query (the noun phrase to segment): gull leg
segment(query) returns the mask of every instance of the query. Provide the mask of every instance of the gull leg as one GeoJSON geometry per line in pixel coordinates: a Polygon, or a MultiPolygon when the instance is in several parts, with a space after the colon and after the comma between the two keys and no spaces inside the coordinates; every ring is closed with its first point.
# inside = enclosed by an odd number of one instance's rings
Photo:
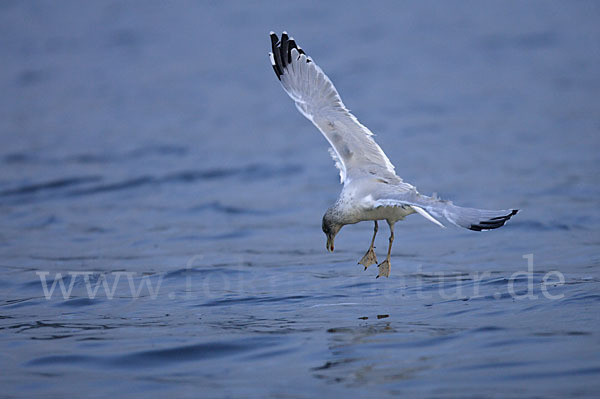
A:
{"type": "Polygon", "coordinates": [[[376,235],[378,231],[378,224],[376,220],[374,222],[374,233],[372,239],[371,244],[368,250],[363,257],[358,263],[363,265],[365,271],[368,267],[373,264],[377,264],[377,259],[374,250],[374,243],[376,235]]]}
{"type": "Polygon", "coordinates": [[[390,227],[389,247],[388,248],[387,257],[385,261],[378,265],[379,273],[376,277],[377,278],[381,277],[382,276],[389,277],[391,265],[390,264],[391,250],[394,239],[394,224],[388,222],[390,227]]]}

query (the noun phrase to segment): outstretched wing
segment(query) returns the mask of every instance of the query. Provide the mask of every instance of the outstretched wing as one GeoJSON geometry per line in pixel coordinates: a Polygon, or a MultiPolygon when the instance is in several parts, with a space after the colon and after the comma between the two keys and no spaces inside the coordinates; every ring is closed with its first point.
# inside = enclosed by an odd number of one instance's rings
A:
{"type": "Polygon", "coordinates": [[[486,210],[456,206],[452,202],[430,197],[420,194],[415,190],[405,190],[407,191],[384,192],[375,193],[374,202],[372,206],[375,208],[382,207],[411,206],[415,211],[434,223],[441,225],[438,219],[445,219],[454,225],[475,231],[482,231],[489,230],[501,227],[513,216],[519,211],[516,209],[500,210],[486,210]]]}
{"type": "Polygon", "coordinates": [[[284,89],[294,101],[298,110],[314,124],[321,131],[332,147],[331,154],[340,170],[341,181],[345,184],[355,176],[359,176],[368,173],[378,176],[399,178],[395,175],[394,167],[377,143],[372,138],[372,132],[358,121],[344,105],[337,91],[331,81],[324,73],[284,31],[280,41],[275,33],[271,32],[272,50],[269,54],[273,68],[284,89]]]}

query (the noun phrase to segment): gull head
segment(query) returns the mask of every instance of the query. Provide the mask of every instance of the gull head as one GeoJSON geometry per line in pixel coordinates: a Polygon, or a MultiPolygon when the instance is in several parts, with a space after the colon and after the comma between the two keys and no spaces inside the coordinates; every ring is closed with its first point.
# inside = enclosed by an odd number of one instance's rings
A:
{"type": "Polygon", "coordinates": [[[344,225],[338,222],[337,222],[334,214],[328,210],[323,217],[322,225],[322,229],[325,234],[327,238],[326,247],[328,251],[333,252],[334,250],[334,243],[335,237],[340,230],[344,225]]]}

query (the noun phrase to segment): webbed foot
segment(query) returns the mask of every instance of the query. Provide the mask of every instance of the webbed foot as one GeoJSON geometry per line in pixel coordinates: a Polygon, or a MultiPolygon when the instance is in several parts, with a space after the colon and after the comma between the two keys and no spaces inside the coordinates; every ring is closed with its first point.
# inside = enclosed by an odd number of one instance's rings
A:
{"type": "Polygon", "coordinates": [[[370,247],[369,249],[358,263],[363,265],[365,269],[363,270],[367,270],[367,269],[370,265],[377,264],[377,259],[373,247],[370,247]]]}
{"type": "Polygon", "coordinates": [[[379,272],[376,278],[378,278],[382,276],[389,277],[391,265],[390,264],[389,259],[387,259],[378,265],[379,272]]]}

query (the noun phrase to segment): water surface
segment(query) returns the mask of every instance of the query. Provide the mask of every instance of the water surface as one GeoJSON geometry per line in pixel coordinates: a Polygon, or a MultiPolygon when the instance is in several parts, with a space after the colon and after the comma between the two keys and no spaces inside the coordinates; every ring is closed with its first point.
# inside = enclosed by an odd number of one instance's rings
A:
{"type": "MultiPolygon", "coordinates": [[[[600,391],[599,171],[600,9],[595,2],[496,2],[338,4],[313,2],[299,4],[228,2],[5,2],[0,5],[0,220],[0,380],[6,397],[141,397],[382,397],[403,396],[464,397],[595,397],[600,391]],[[322,214],[342,189],[324,140],[281,90],[267,59],[269,30],[287,30],[332,78],[349,108],[372,129],[401,176],[425,194],[436,193],[463,206],[523,209],[504,229],[486,233],[439,228],[416,215],[397,225],[390,279],[375,279],[376,267],[364,271],[356,263],[370,244],[371,223],[345,227],[336,240],[336,252],[328,255],[320,225],[322,214]],[[64,300],[60,281],[71,294],[64,300]]],[[[376,245],[380,259],[385,253],[388,231],[382,224],[376,245]]]]}

